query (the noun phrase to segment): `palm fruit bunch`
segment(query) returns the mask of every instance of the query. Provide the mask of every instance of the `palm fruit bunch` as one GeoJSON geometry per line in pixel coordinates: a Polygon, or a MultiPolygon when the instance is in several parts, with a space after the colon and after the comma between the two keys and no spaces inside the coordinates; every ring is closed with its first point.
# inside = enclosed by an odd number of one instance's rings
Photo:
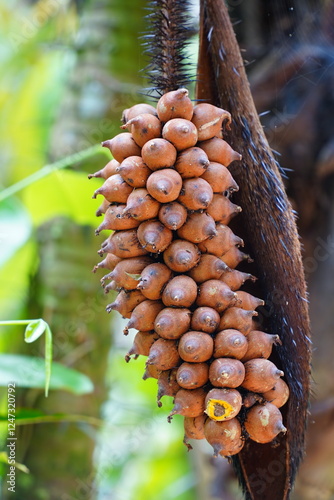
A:
{"type": "Polygon", "coordinates": [[[117,299],[106,307],[107,311],[116,310],[129,321],[123,333],[132,328],[138,330],[126,359],[148,356],[144,378],[155,377],[158,382],[158,406],[164,395],[174,397],[174,407],[168,418],[176,414],[184,415],[185,443],[191,449],[188,439],[207,439],[214,449],[214,455],[230,456],[239,453],[248,438],[260,443],[269,443],[280,433],[286,431],[279,408],[285,404],[289,396],[289,389],[282,379],[283,373],[269,359],[273,345],[280,342],[279,337],[258,330],[254,318],[257,309],[264,301],[240,289],[246,280],[255,280],[252,275],[234,269],[249,257],[240,250],[244,243],[228,226],[231,219],[242,210],[229,199],[238,187],[227,167],[242,157],[222,139],[222,126],[230,127],[231,117],[229,112],[206,103],[193,105],[185,88],[163,94],[155,108],[147,104],[138,104],[124,111],[122,129],[128,130],[101,144],[111,150],[113,158],[102,170],[89,177],[103,177],[106,182],[93,194],[105,197],[96,215],[104,214],[104,220],[96,231],[109,230],[113,231],[102,245],[99,254],[107,256],[93,269],[106,268],[111,271],[101,280],[106,292],[117,289],[117,299]]]}

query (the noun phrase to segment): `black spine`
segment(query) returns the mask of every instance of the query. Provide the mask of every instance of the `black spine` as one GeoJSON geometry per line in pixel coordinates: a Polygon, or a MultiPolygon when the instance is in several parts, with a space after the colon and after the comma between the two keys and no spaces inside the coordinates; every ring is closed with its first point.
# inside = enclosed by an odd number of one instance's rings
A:
{"type": "Polygon", "coordinates": [[[193,32],[193,28],[189,11],[189,0],[155,0],[150,3],[150,12],[147,17],[148,21],[148,30],[144,35],[144,53],[148,55],[150,61],[144,72],[148,75],[150,87],[144,91],[149,95],[155,95],[160,96],[165,93],[188,85],[191,80],[190,70],[191,66],[185,54],[185,50],[190,36],[193,32]]]}

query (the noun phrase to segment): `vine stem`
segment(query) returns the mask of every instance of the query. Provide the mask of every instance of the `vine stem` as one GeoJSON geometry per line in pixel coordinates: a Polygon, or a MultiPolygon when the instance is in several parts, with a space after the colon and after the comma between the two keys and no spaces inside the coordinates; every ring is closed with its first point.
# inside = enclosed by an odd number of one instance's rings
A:
{"type": "Polygon", "coordinates": [[[36,172],[3,190],[0,194],[0,202],[15,194],[25,188],[37,181],[45,177],[55,171],[63,169],[92,156],[96,154],[102,153],[109,156],[109,151],[102,149],[100,143],[84,150],[75,153],[53,163],[46,165],[36,172]]]}

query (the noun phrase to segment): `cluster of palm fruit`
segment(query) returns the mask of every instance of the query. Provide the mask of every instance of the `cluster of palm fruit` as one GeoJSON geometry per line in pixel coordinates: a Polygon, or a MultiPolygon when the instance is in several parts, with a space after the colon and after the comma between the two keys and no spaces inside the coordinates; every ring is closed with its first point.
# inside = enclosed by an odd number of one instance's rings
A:
{"type": "Polygon", "coordinates": [[[169,416],[184,415],[185,443],[191,449],[188,439],[206,439],[213,446],[215,455],[231,456],[239,452],[248,438],[260,443],[270,442],[281,432],[286,432],[279,407],[285,404],[289,396],[287,384],[281,379],[283,373],[269,359],[273,344],[279,343],[279,337],[258,330],[254,318],[257,308],[265,302],[240,289],[246,279],[255,280],[252,275],[235,269],[240,262],[249,257],[240,250],[244,243],[227,225],[242,209],[230,201],[230,195],[239,188],[227,167],[241,156],[222,139],[222,126],[230,127],[231,117],[228,112],[207,103],[193,105],[185,88],[163,94],[155,108],[147,104],[138,104],[124,111],[122,128],[129,130],[103,143],[111,151],[113,158],[102,170],[89,177],[103,177],[106,182],[93,194],[105,196],[97,215],[105,214],[103,222],[96,231],[111,230],[111,234],[104,242],[99,253],[107,256],[93,269],[106,268],[112,271],[101,279],[106,291],[118,290],[117,300],[107,306],[107,311],[116,310],[129,321],[124,333],[130,328],[139,330],[125,360],[141,355],[148,356],[144,378],[153,377],[158,380],[158,405],[163,395],[174,397],[174,407],[169,416]]]}

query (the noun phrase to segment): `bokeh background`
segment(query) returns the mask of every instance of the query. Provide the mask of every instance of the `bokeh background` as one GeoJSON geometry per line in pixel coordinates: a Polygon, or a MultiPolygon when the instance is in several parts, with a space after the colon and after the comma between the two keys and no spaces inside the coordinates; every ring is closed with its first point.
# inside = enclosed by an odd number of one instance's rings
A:
{"type": "MultiPolygon", "coordinates": [[[[212,460],[210,446],[200,441],[189,454],[182,442],[183,432],[181,418],[167,424],[166,417],[172,406],[168,398],[160,409],[156,404],[156,380],[142,380],[144,360],[123,361],[135,332],[124,338],[122,319],[105,313],[105,306],[113,300],[112,291],[107,297],[99,285],[103,271],[90,272],[100,259],[96,253],[107,233],[95,236],[94,231],[101,220],[94,215],[102,199],[92,200],[92,194],[101,182],[86,175],[102,168],[111,157],[99,144],[118,133],[122,110],[147,98],[139,92],[148,84],[142,71],[148,62],[139,39],[146,28],[147,0],[0,0],[0,152],[0,320],[43,318],[52,328],[55,368],[48,399],[44,395],[43,369],[35,358],[44,356],[44,338],[30,344],[24,343],[24,326],[0,326],[0,439],[1,443],[0,462],[2,498],[34,500],[240,500],[242,496],[227,460],[212,460]],[[7,380],[16,379],[16,493],[8,492],[6,456],[7,420],[7,380]]],[[[334,127],[332,118],[334,109],[334,14],[333,1],[229,0],[228,5],[250,77],[253,93],[267,136],[285,172],[288,193],[296,210],[304,251],[303,258],[309,286],[314,343],[314,395],[312,400],[307,458],[301,470],[294,495],[295,500],[333,500],[334,384],[333,337],[334,267],[334,127]]],[[[190,13],[192,25],[187,56],[195,69],[197,54],[198,3],[194,0],[190,13]]]]}

